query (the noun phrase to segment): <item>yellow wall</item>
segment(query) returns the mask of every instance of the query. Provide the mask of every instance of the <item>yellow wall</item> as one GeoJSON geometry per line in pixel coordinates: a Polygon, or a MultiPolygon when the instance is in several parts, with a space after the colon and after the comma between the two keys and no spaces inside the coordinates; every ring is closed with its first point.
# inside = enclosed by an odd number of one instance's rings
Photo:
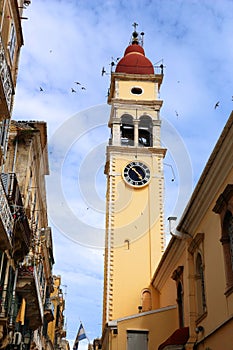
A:
{"type": "Polygon", "coordinates": [[[155,312],[139,314],[131,318],[120,320],[118,320],[117,325],[118,333],[117,335],[113,334],[113,331],[110,331],[109,340],[112,346],[111,350],[127,349],[127,330],[141,330],[148,331],[148,349],[153,350],[157,349],[160,344],[165,341],[168,336],[170,336],[173,330],[177,328],[177,311],[176,307],[172,307],[164,309],[160,309],[155,312]]]}
{"type": "MultiPolygon", "coordinates": [[[[149,286],[154,270],[160,259],[164,248],[163,241],[163,208],[163,194],[162,177],[159,168],[160,159],[155,155],[147,154],[149,155],[142,154],[138,155],[136,160],[143,162],[150,167],[151,175],[151,179],[149,184],[142,188],[133,188],[126,184],[122,176],[123,169],[130,161],[134,160],[134,156],[126,153],[122,155],[115,155],[113,160],[115,177],[110,186],[114,188],[113,201],[111,212],[111,218],[113,234],[113,242],[114,250],[111,267],[113,272],[112,290],[113,308],[112,319],[114,319],[137,313],[138,308],[141,304],[141,291],[149,286]]],[[[108,194],[110,193],[110,189],[108,189],[108,194]]]]}
{"type": "Polygon", "coordinates": [[[154,82],[142,81],[118,81],[119,91],[118,89],[117,96],[118,98],[122,98],[126,100],[128,99],[141,100],[154,100],[158,98],[155,88],[155,86],[154,82]],[[133,87],[139,87],[143,90],[142,94],[138,95],[132,94],[131,90],[132,88],[133,87]]]}

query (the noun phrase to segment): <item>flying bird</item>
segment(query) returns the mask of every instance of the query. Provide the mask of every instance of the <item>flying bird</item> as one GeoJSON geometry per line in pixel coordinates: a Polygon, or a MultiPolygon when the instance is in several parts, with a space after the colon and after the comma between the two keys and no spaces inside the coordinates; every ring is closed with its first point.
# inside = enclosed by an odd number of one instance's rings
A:
{"type": "Polygon", "coordinates": [[[77,85],[81,85],[81,83],[77,81],[75,82],[77,85]]]}
{"type": "Polygon", "coordinates": [[[43,91],[43,89],[44,88],[40,87],[40,91],[43,91]]]}
{"type": "Polygon", "coordinates": [[[177,118],[179,115],[177,111],[176,111],[175,111],[177,118]]]}
{"type": "Polygon", "coordinates": [[[76,93],[76,90],[72,88],[71,87],[71,92],[74,93],[76,93]]]}
{"type": "Polygon", "coordinates": [[[219,105],[220,101],[219,101],[214,105],[216,106],[213,108],[217,109],[215,108],[219,107],[219,105]]]}
{"type": "Polygon", "coordinates": [[[101,74],[103,76],[106,72],[105,68],[103,66],[101,74]]]}
{"type": "Polygon", "coordinates": [[[82,90],[86,90],[86,88],[82,86],[81,88],[82,90]]]}

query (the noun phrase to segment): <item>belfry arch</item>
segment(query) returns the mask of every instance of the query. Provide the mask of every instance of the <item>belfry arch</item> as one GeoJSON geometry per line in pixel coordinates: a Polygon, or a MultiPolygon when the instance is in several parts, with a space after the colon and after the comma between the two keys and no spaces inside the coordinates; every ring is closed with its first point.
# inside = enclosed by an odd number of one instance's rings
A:
{"type": "Polygon", "coordinates": [[[153,125],[152,120],[150,116],[144,115],[139,118],[138,131],[138,142],[139,146],[148,147],[152,147],[153,145],[153,125]]]}

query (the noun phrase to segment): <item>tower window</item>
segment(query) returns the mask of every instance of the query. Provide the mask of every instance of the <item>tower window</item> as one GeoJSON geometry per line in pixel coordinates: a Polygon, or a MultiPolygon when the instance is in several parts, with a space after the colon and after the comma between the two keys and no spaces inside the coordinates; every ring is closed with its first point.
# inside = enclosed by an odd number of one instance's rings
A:
{"type": "Polygon", "coordinates": [[[131,89],[131,93],[137,95],[139,95],[143,93],[143,90],[139,87],[134,87],[131,89]]]}

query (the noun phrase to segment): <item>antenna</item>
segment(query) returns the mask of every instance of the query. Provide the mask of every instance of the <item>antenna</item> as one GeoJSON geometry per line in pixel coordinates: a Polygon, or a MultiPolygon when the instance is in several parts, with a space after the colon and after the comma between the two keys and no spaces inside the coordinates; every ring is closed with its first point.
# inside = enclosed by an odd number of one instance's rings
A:
{"type": "Polygon", "coordinates": [[[140,33],[141,39],[141,45],[143,48],[144,40],[144,32],[142,32],[140,33]]]}

